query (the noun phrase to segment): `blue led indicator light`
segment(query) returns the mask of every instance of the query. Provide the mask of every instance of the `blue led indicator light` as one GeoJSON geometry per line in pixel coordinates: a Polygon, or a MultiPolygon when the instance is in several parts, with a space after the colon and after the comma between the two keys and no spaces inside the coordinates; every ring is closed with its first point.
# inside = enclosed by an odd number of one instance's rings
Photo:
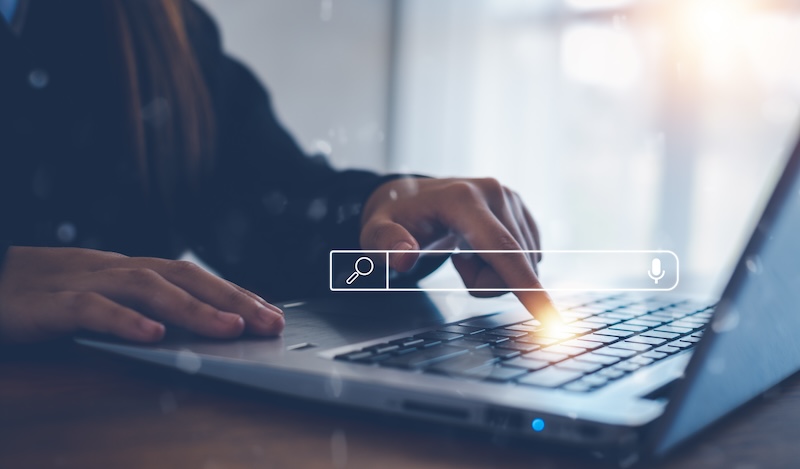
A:
{"type": "Polygon", "coordinates": [[[537,418],[532,420],[531,426],[534,431],[539,432],[543,431],[545,427],[545,423],[543,419],[539,418],[537,418]]]}

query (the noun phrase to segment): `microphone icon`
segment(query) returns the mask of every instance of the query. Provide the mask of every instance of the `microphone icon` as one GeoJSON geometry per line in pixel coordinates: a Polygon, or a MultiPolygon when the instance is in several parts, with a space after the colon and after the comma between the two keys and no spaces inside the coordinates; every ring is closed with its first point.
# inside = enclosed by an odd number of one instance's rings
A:
{"type": "Polygon", "coordinates": [[[651,268],[648,272],[649,277],[654,281],[657,286],[659,281],[665,276],[665,272],[662,268],[661,262],[659,258],[654,258],[651,263],[651,268]]]}

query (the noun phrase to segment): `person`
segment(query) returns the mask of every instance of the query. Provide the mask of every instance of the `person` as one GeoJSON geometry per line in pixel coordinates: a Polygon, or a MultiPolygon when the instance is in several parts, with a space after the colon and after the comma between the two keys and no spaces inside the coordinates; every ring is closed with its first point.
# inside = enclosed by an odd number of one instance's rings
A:
{"type": "MultiPolygon", "coordinates": [[[[132,341],[153,342],[165,336],[164,324],[173,324],[209,337],[232,338],[244,334],[279,335],[285,324],[281,310],[266,300],[315,295],[327,288],[328,252],[333,249],[417,250],[431,245],[504,250],[539,249],[539,236],[535,222],[517,194],[492,179],[440,179],[333,169],[321,156],[306,156],[277,120],[266,91],[247,68],[223,52],[217,26],[205,11],[189,0],[0,0],[4,21],[0,21],[0,207],[0,301],[0,343],[36,342],[84,330],[110,334],[132,341]],[[175,260],[189,248],[224,277],[213,276],[191,262],[175,260]]],[[[467,287],[537,288],[536,255],[488,254],[453,259],[467,287]]],[[[517,292],[524,305],[541,317],[555,314],[545,292],[517,292]]],[[[391,255],[390,267],[406,273],[420,264],[417,253],[391,255]]]]}

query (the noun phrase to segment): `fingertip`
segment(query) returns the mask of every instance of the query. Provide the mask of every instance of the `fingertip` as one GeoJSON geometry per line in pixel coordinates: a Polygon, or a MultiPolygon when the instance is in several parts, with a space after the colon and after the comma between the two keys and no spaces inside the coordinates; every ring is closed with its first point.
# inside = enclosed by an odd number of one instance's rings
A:
{"type": "Polygon", "coordinates": [[[243,332],[245,327],[245,322],[241,315],[222,311],[217,311],[216,316],[217,321],[222,327],[223,331],[226,335],[237,336],[243,332]]]}
{"type": "Polygon", "coordinates": [[[555,326],[563,324],[563,320],[560,313],[554,305],[549,295],[546,291],[532,291],[520,298],[527,310],[538,320],[545,326],[555,326]]]}
{"type": "Polygon", "coordinates": [[[250,332],[260,335],[269,336],[278,335],[284,330],[285,322],[283,312],[277,313],[273,310],[263,309],[247,323],[250,332]]]}
{"type": "MultiPolygon", "coordinates": [[[[415,252],[392,252],[390,255],[390,267],[400,272],[407,272],[413,267],[419,257],[419,253],[415,252]]],[[[414,247],[410,242],[402,241],[397,243],[392,247],[391,251],[410,251],[414,250],[414,247]]]]}
{"type": "Polygon", "coordinates": [[[283,331],[285,327],[285,319],[283,315],[277,316],[275,320],[269,325],[267,333],[264,335],[270,335],[275,336],[280,335],[283,331]]]}
{"type": "Polygon", "coordinates": [[[158,322],[146,318],[142,318],[139,323],[139,328],[141,333],[140,336],[142,340],[152,342],[161,340],[165,334],[165,326],[158,322]]]}

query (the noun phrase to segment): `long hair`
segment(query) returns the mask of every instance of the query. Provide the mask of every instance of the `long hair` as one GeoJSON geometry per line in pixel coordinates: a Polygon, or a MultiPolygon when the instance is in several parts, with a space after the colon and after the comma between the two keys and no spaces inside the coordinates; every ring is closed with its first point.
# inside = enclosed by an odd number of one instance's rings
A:
{"type": "Polygon", "coordinates": [[[143,189],[148,195],[160,198],[169,206],[183,195],[176,191],[198,189],[202,176],[212,169],[215,146],[215,123],[208,89],[187,33],[186,17],[187,9],[184,0],[108,0],[105,4],[117,37],[129,111],[127,116],[132,154],[136,161],[143,189]]]}

